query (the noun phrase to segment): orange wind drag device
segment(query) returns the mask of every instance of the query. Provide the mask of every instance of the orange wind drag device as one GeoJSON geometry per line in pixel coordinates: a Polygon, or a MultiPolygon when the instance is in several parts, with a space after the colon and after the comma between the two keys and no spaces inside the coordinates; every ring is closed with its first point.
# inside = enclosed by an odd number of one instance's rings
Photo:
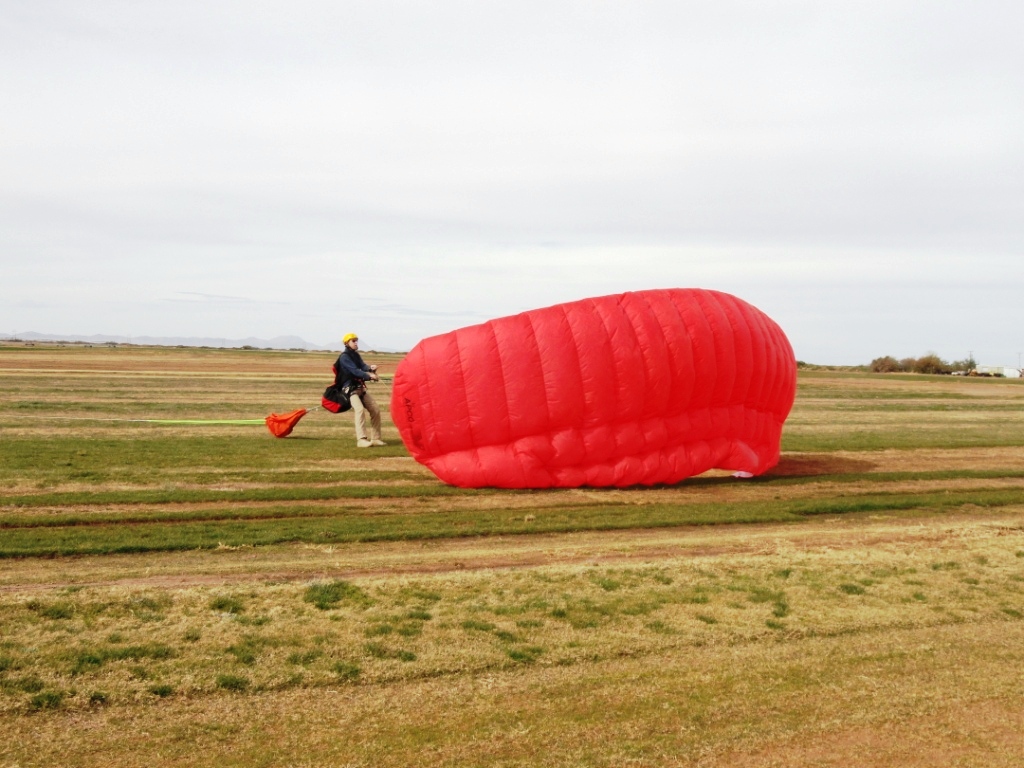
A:
{"type": "Polygon", "coordinates": [[[265,418],[265,422],[270,432],[276,437],[282,438],[288,436],[302,417],[310,411],[304,408],[301,408],[285,414],[278,414],[272,413],[265,418]]]}
{"type": "Polygon", "coordinates": [[[309,412],[322,408],[331,413],[341,413],[351,409],[351,397],[354,391],[349,387],[343,386],[339,380],[339,372],[336,362],[332,367],[334,378],[334,383],[327,387],[321,399],[321,405],[315,406],[308,409],[302,408],[283,414],[272,413],[265,418],[265,422],[270,432],[276,437],[285,437],[289,435],[301,418],[309,412]]]}

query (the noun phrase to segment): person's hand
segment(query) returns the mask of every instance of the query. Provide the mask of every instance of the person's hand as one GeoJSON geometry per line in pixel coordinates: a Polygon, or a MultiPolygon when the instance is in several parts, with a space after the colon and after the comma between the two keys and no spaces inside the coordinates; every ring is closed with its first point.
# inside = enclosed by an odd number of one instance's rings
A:
{"type": "Polygon", "coordinates": [[[375,365],[370,365],[369,368],[370,372],[374,372],[377,370],[377,366],[375,365]]]}
{"type": "Polygon", "coordinates": [[[371,372],[370,375],[371,380],[377,382],[375,381],[379,381],[379,377],[375,372],[371,372]]]}

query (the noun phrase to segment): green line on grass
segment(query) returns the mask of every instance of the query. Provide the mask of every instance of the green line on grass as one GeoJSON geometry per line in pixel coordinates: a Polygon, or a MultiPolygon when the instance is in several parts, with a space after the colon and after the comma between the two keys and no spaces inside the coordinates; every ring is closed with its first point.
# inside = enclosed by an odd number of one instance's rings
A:
{"type": "Polygon", "coordinates": [[[124,419],[127,421],[138,421],[157,424],[220,424],[243,425],[265,425],[265,419],[124,419]]]}

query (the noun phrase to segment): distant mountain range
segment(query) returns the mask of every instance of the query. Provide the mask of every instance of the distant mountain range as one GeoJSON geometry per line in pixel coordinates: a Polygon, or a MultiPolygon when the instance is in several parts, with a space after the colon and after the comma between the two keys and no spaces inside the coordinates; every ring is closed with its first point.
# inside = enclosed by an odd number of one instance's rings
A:
{"type": "MultiPolygon", "coordinates": [[[[93,335],[89,336],[62,334],[51,334],[32,332],[20,332],[4,337],[9,340],[16,339],[28,341],[61,341],[99,344],[116,343],[151,346],[172,346],[234,348],[248,347],[287,350],[295,349],[339,351],[342,347],[339,341],[329,345],[312,344],[297,336],[280,336],[269,339],[261,339],[252,337],[241,339],[208,338],[202,337],[166,337],[93,335]]],[[[375,351],[394,351],[382,349],[375,351]]]]}

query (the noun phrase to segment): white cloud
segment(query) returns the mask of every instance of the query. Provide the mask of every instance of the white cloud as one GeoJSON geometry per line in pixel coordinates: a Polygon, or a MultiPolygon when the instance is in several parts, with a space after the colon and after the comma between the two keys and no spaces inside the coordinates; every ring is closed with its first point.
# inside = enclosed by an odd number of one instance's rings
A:
{"type": "Polygon", "coordinates": [[[588,295],[671,285],[701,285],[733,291],[777,316],[805,360],[854,363],[886,352],[917,355],[931,348],[958,358],[965,342],[1010,357],[1018,348],[1012,298],[1024,288],[1024,59],[1018,39],[1024,8],[1012,2],[573,3],[365,3],[117,2],[99,0],[0,5],[0,329],[163,335],[272,336],[295,333],[317,342],[354,323],[380,346],[407,347],[423,336],[491,316],[588,295]],[[200,295],[239,297],[242,301],[186,301],[200,295]]]}

